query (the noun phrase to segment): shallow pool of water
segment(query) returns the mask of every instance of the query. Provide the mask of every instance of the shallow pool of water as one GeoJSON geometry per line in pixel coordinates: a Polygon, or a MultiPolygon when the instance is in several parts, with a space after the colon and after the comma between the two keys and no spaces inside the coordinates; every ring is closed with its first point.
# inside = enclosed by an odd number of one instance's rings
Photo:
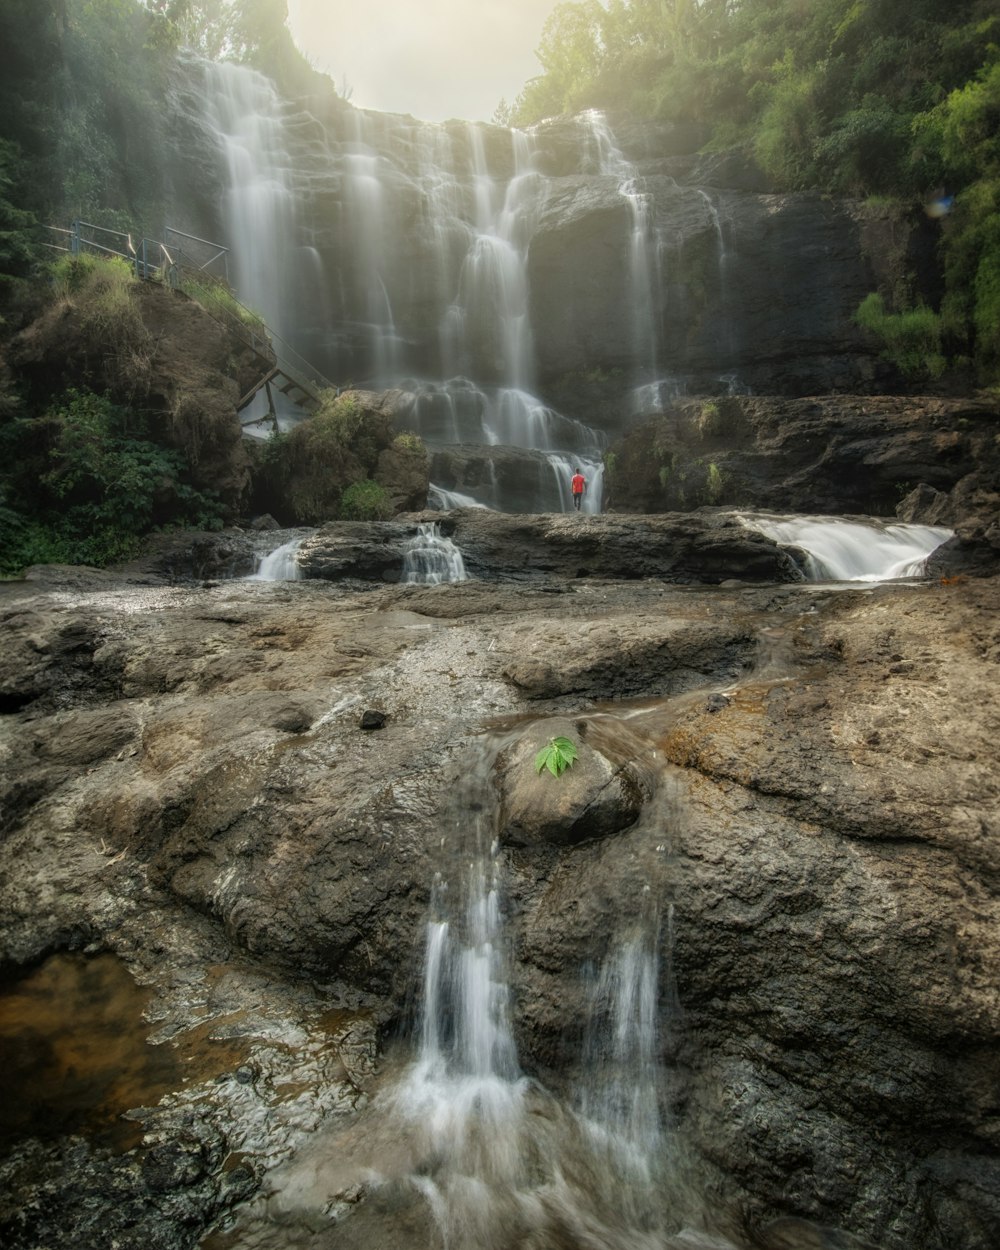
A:
{"type": "Polygon", "coordinates": [[[135,983],[123,963],[114,955],[56,954],[19,980],[0,986],[0,1060],[3,1064],[5,1095],[0,1102],[0,1149],[29,1136],[50,1139],[78,1132],[122,1152],[140,1144],[141,1125],[122,1118],[126,1110],[156,1104],[160,1098],[194,1080],[202,1080],[240,1064],[245,1048],[241,1042],[221,1042],[189,1037],[178,1044],[152,1045],[146,1040],[151,1030],[143,1015],[153,993],[135,983]]]}

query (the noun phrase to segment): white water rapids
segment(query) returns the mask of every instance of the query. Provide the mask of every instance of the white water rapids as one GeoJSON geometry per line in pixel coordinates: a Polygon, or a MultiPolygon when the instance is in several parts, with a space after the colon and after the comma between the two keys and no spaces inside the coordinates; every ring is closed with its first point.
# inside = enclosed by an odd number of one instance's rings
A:
{"type": "Polygon", "coordinates": [[[879,581],[921,576],[928,557],[954,534],[952,530],[942,527],[832,517],[778,516],[759,514],[744,514],[739,517],[745,525],[773,539],[781,546],[797,548],[805,553],[807,578],[814,581],[879,581]]]}

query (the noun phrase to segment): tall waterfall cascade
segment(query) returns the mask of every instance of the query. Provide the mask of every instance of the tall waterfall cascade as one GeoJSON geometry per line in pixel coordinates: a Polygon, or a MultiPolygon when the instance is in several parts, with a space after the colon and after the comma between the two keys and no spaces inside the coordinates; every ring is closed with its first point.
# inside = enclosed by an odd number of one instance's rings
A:
{"type": "Polygon", "coordinates": [[[807,221],[770,197],[694,184],[697,150],[666,131],[647,146],[593,111],[519,131],[474,122],[432,123],[358,110],[337,99],[285,100],[270,81],[248,67],[191,61],[180,71],[172,100],[179,147],[173,178],[178,220],[230,246],[236,292],[321,373],[342,385],[390,394],[394,422],[421,435],[431,454],[432,501],[456,498],[511,512],[570,510],[568,479],[578,469],[588,481],[583,510],[601,510],[604,449],[629,421],[659,412],[677,395],[744,393],[769,376],[759,340],[783,307],[781,360],[822,369],[858,301],[850,281],[831,282],[825,261],[800,267],[794,255],[841,255],[828,240],[854,231],[853,223],[830,214],[807,221]],[[214,207],[205,195],[206,166],[214,171],[218,191],[214,207]],[[783,259],[778,266],[760,255],[761,239],[783,259]],[[186,222],[180,204],[197,204],[186,222]],[[793,243],[782,237],[785,212],[793,243]]]}
{"type": "Polygon", "coordinates": [[[741,516],[743,523],[773,539],[782,546],[797,548],[806,554],[806,574],[813,581],[878,581],[921,576],[928,557],[942,544],[953,536],[953,531],[943,527],[855,520],[833,517],[779,517],[758,514],[741,516]]]}

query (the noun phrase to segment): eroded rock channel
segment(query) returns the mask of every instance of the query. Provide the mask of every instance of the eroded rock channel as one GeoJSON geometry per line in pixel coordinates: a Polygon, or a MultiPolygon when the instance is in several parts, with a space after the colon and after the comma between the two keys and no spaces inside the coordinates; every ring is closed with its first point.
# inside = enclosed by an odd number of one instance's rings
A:
{"type": "Polygon", "coordinates": [[[614,545],[594,534],[587,569],[574,551],[543,576],[512,556],[506,579],[414,586],[343,571],[348,533],[313,546],[315,560],[341,561],[339,580],[169,582],[147,567],[106,574],[54,570],[2,588],[2,965],[8,993],[56,953],[118,959],[149,996],[136,1027],[192,1064],[190,1078],[126,1113],[142,1141],[108,1144],[83,1128],[8,1143],[0,1221],[6,1246],[214,1247],[461,1246],[988,1248],[1000,1235],[996,954],[1000,865],[996,684],[1000,582],[993,576],[849,586],[792,580],[683,585],[647,570],[613,577],[614,545]],[[559,779],[533,766],[539,748],[556,735],[577,742],[579,760],[559,779]],[[516,1172],[505,1174],[482,1124],[521,1143],[516,1172]],[[464,1182],[478,1185],[489,1227],[476,1232],[458,1198],[464,1182]],[[434,1136],[444,1106],[455,1150],[434,1136]],[[604,1125],[599,1151],[581,1125],[604,1125]]]}

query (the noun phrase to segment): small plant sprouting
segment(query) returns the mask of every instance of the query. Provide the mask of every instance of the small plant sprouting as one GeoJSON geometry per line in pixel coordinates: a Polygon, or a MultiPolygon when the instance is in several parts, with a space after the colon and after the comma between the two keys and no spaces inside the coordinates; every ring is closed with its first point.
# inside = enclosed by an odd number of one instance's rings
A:
{"type": "Polygon", "coordinates": [[[536,773],[540,774],[543,769],[547,768],[552,775],[558,778],[561,774],[575,762],[578,757],[577,749],[573,742],[565,736],[551,738],[546,746],[541,749],[535,756],[535,763],[536,773]]]}

